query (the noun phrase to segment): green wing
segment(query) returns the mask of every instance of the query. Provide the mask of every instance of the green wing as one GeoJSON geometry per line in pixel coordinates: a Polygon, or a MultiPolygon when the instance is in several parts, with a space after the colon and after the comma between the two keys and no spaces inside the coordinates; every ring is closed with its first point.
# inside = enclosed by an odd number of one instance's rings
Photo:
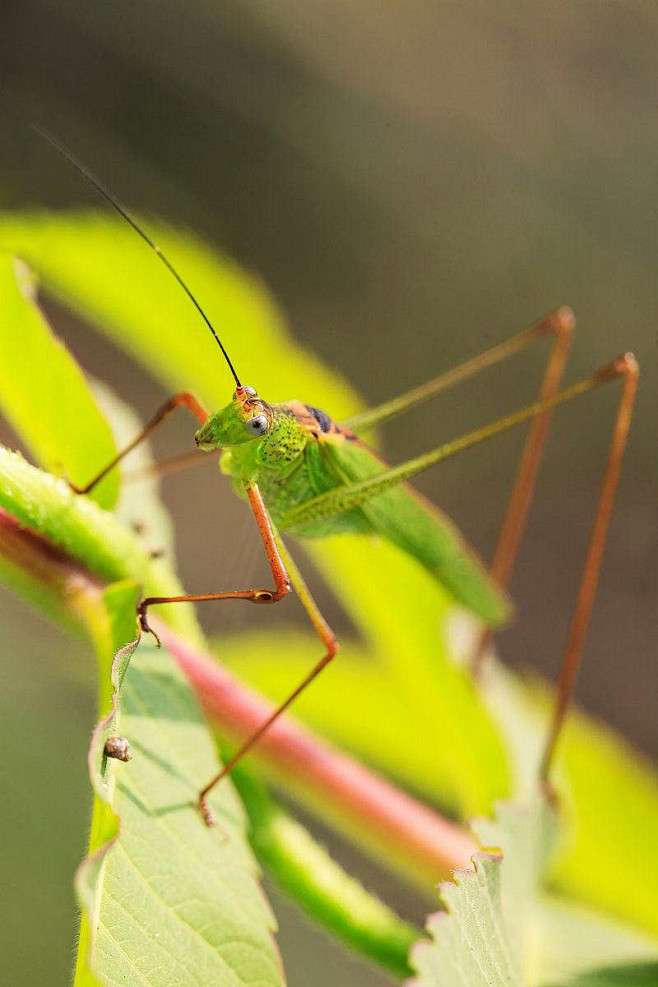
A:
{"type": "MultiPolygon", "coordinates": [[[[483,563],[458,530],[454,523],[408,484],[400,484],[359,505],[359,509],[367,519],[374,531],[414,557],[451,593],[458,602],[488,625],[496,626],[506,622],[511,615],[511,606],[507,597],[491,580],[483,563]]],[[[322,453],[347,485],[362,481],[385,472],[387,467],[363,443],[351,441],[326,441],[321,443],[322,453]]]]}

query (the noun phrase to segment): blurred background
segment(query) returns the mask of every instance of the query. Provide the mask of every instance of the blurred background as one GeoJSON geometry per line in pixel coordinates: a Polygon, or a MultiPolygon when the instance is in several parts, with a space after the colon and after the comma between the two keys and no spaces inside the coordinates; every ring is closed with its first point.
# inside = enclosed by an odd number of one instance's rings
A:
{"type": "MultiPolygon", "coordinates": [[[[658,747],[655,712],[658,549],[656,439],[658,180],[658,12],[653,2],[515,3],[498,0],[394,5],[243,0],[90,3],[84,0],[5,0],[0,10],[0,208],[99,204],[97,198],[28,126],[37,121],[59,135],[132,207],[190,227],[261,277],[274,293],[296,337],[348,377],[373,404],[464,360],[563,303],[573,306],[579,322],[568,379],[587,373],[628,348],[636,351],[644,374],[579,688],[580,702],[654,755],[658,747]]],[[[95,716],[94,669],[86,650],[4,593],[0,597],[3,650],[0,683],[2,773],[3,931],[3,983],[66,984],[71,968],[76,917],[70,879],[84,852],[90,798],[83,750],[95,716]],[[53,741],[64,757],[45,754],[53,741]]],[[[618,393],[611,387],[557,413],[512,591],[519,618],[499,639],[503,659],[555,674],[605,458],[618,393]]],[[[209,590],[222,582],[216,559],[235,559],[234,572],[247,579],[254,533],[214,471],[199,471],[167,480],[166,497],[176,518],[181,572],[189,590],[209,590]]],[[[541,379],[542,351],[523,355],[386,428],[386,456],[396,462],[530,401],[541,379]]],[[[444,464],[417,484],[458,522],[486,558],[493,550],[522,437],[512,434],[444,464]]],[[[384,984],[384,976],[347,957],[275,895],[290,984],[384,984]]],[[[158,385],[64,311],[50,305],[53,322],[83,363],[147,417],[165,396],[158,385]]],[[[189,448],[190,424],[180,420],[155,445],[161,452],[189,448]]],[[[233,630],[254,612],[203,612],[210,631],[233,630]]],[[[398,888],[398,906],[419,920],[423,906],[398,888]]],[[[350,632],[339,612],[323,599],[338,632],[350,632]]],[[[218,367],[218,406],[227,400],[226,373],[218,367]]],[[[385,889],[380,876],[362,861],[366,881],[385,889]]]]}

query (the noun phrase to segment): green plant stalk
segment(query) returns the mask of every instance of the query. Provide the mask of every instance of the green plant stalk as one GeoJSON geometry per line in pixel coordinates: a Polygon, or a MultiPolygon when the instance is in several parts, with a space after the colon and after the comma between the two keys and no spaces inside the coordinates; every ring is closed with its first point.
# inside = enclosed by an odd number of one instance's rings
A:
{"type": "MultiPolygon", "coordinates": [[[[98,586],[125,579],[134,579],[142,585],[145,592],[155,595],[170,595],[182,589],[173,572],[164,560],[153,560],[136,535],[119,521],[115,515],[98,507],[93,501],[73,493],[66,482],[29,464],[20,454],[0,447],[0,508],[44,541],[44,560],[49,547],[66,560],[74,560],[75,566],[87,572],[98,586]]],[[[187,636],[199,643],[202,639],[193,609],[186,606],[172,608],[166,620],[187,636]]],[[[48,582],[43,573],[38,582],[48,582]]],[[[55,581],[62,583],[62,578],[54,577],[55,581]]]]}
{"type": "Polygon", "coordinates": [[[264,786],[252,776],[238,766],[231,775],[249,815],[251,844],[259,860],[278,886],[299,903],[303,910],[355,950],[371,958],[400,978],[410,977],[413,972],[407,959],[411,946],[423,936],[422,930],[404,922],[333,860],[325,849],[312,838],[306,829],[272,800],[264,786]]]}

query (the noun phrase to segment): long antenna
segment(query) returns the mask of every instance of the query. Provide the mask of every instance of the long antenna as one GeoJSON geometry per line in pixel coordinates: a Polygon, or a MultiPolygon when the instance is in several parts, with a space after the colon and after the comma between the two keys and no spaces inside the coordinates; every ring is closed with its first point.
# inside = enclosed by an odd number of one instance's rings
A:
{"type": "Polygon", "coordinates": [[[107,201],[117,212],[153,250],[176,280],[193,304],[205,322],[222,352],[237,386],[241,388],[241,383],[226,350],[212,324],[199,303],[180,275],[159,247],[141,227],[126,208],[105,185],[63,144],[53,135],[43,128],[37,125],[33,125],[34,131],[47,140],[107,201]]]}

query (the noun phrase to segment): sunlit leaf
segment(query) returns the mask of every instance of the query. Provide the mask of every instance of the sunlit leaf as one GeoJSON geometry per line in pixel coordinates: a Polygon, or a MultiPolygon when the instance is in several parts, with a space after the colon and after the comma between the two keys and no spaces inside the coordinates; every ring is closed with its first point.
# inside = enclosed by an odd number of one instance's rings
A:
{"type": "Polygon", "coordinates": [[[501,888],[500,859],[490,854],[479,854],[474,859],[475,870],[455,872],[454,884],[441,885],[441,901],[447,911],[438,913],[428,920],[427,930],[433,938],[432,944],[419,944],[414,951],[412,960],[419,974],[412,983],[418,987],[522,987],[524,982],[514,961],[509,938],[502,930],[501,888]]]}
{"type": "Polygon", "coordinates": [[[658,842],[655,837],[658,821],[658,779],[654,766],[635,749],[603,724],[587,718],[582,712],[575,711],[567,723],[558,763],[561,768],[560,777],[564,776],[564,801],[574,835],[560,856],[554,880],[569,893],[588,903],[624,917],[658,933],[658,910],[655,906],[658,880],[658,842]],[[604,869],[593,865],[593,853],[605,862],[604,869]]]}
{"type": "MultiPolygon", "coordinates": [[[[36,281],[22,262],[7,254],[0,255],[0,408],[40,465],[54,473],[66,476],[77,485],[83,485],[113,457],[115,449],[110,430],[98,408],[89,385],[77,364],[64,345],[53,333],[35,301],[36,281]]],[[[111,508],[117,497],[118,479],[114,475],[101,482],[91,496],[103,506],[111,508]]]]}
{"type": "MultiPolygon", "coordinates": [[[[653,890],[658,882],[658,844],[653,836],[658,828],[658,775],[653,765],[621,737],[602,723],[589,718],[576,707],[570,711],[557,753],[556,782],[562,802],[564,836],[552,872],[552,881],[567,894],[658,934],[658,913],[653,890]],[[594,865],[600,853],[606,867],[594,865]]],[[[507,736],[512,761],[517,764],[517,788],[528,793],[534,785],[551,711],[551,696],[546,684],[536,678],[518,679],[492,659],[489,663],[483,685],[495,716],[507,736]]]]}
{"type": "MultiPolygon", "coordinates": [[[[224,360],[207,328],[171,275],[125,223],[113,216],[97,212],[65,214],[6,214],[0,218],[0,246],[16,253],[37,270],[45,288],[76,309],[125,348],[173,390],[192,388],[212,409],[228,403],[234,386],[224,360]]],[[[361,404],[337,374],[328,372],[318,359],[291,342],[278,309],[263,284],[228,258],[221,257],[191,233],[175,232],[151,220],[147,227],[183,275],[214,324],[245,383],[253,384],[271,402],[297,397],[326,407],[335,417],[347,416],[361,404]]]]}
{"type": "Polygon", "coordinates": [[[578,986],[582,974],[584,987],[590,977],[593,986],[604,968],[612,969],[622,962],[626,979],[617,982],[632,987],[636,982],[635,978],[641,969],[655,968],[658,957],[658,942],[648,936],[644,937],[637,930],[619,924],[608,917],[550,898],[540,904],[541,921],[546,948],[543,955],[542,982],[553,985],[571,983],[578,986]]]}
{"type": "Polygon", "coordinates": [[[628,971],[628,979],[617,982],[634,984],[631,972],[639,959],[658,958],[658,943],[634,935],[606,919],[600,919],[547,897],[543,889],[547,863],[556,843],[558,818],[544,799],[536,799],[531,807],[520,809],[501,803],[493,820],[480,820],[473,827],[484,849],[473,857],[474,869],[454,872],[454,880],[440,885],[440,897],[445,910],[430,917],[426,926],[433,942],[416,944],[410,957],[418,975],[409,983],[416,987],[538,987],[548,983],[578,984],[586,974],[591,976],[606,963],[628,971]]]}
{"type": "MultiPolygon", "coordinates": [[[[143,639],[128,664],[128,651],[118,652],[123,666],[113,674],[115,688],[120,688],[116,709],[107,727],[130,740],[133,756],[127,764],[102,758],[103,728],[89,752],[97,796],[92,825],[92,855],[81,869],[77,883],[88,914],[81,941],[76,987],[88,984],[88,970],[104,985],[134,984],[161,987],[174,983],[224,987],[280,985],[284,982],[279,957],[271,937],[274,920],[255,879],[255,865],[246,841],[244,812],[229,780],[217,787],[210,800],[219,825],[208,829],[195,806],[198,790],[217,770],[215,748],[189,687],[173,660],[143,639]]],[[[132,627],[125,617],[135,610],[136,586],[111,588],[105,596],[110,639],[101,646],[101,681],[110,681],[109,659],[132,627]]]]}
{"type": "Polygon", "coordinates": [[[453,881],[440,885],[440,898],[445,910],[430,917],[426,926],[433,939],[432,943],[419,943],[412,952],[412,963],[419,974],[412,982],[416,987],[527,987],[535,981],[527,977],[528,968],[538,967],[542,946],[540,920],[538,914],[538,886],[555,838],[555,819],[548,805],[543,802],[524,812],[515,810],[504,804],[499,807],[495,822],[479,822],[477,833],[486,849],[473,857],[474,869],[455,871],[453,881]]]}

